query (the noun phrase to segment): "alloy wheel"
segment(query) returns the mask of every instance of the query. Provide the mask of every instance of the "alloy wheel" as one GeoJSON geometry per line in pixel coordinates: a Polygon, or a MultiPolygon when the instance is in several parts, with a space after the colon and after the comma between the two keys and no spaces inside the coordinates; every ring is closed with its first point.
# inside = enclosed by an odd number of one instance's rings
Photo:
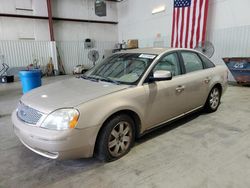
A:
{"type": "Polygon", "coordinates": [[[210,106],[212,109],[216,109],[218,107],[220,100],[220,92],[218,88],[214,88],[210,94],[210,97],[209,102],[210,106]]]}
{"type": "Polygon", "coordinates": [[[128,122],[122,121],[124,122],[119,122],[112,130],[109,137],[108,145],[108,149],[110,153],[113,157],[118,157],[122,155],[127,152],[132,140],[132,127],[128,122]]]}

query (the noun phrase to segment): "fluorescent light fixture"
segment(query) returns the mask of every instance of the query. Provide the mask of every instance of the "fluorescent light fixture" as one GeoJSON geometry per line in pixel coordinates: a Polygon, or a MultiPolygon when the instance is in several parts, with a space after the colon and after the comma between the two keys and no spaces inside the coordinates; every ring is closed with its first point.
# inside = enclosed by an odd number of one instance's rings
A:
{"type": "Polygon", "coordinates": [[[164,12],[166,9],[165,5],[161,6],[160,6],[152,10],[152,14],[156,14],[162,12],[164,12]]]}

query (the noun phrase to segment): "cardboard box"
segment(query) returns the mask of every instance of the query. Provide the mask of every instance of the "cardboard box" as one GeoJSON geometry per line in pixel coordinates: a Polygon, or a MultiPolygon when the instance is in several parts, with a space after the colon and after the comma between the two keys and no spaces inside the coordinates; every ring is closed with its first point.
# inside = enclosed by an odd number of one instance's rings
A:
{"type": "Polygon", "coordinates": [[[132,40],[128,40],[127,43],[127,48],[138,48],[138,40],[134,39],[132,40]]]}

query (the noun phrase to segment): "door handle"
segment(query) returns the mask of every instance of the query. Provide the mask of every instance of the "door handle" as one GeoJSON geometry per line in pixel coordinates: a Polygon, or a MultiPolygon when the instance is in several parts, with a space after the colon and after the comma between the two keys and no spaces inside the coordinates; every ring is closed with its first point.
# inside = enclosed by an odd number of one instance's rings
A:
{"type": "Polygon", "coordinates": [[[211,80],[211,77],[208,77],[203,81],[208,84],[211,80]]]}
{"type": "Polygon", "coordinates": [[[178,93],[181,93],[183,90],[184,92],[185,86],[178,86],[176,89],[177,94],[178,93]]]}

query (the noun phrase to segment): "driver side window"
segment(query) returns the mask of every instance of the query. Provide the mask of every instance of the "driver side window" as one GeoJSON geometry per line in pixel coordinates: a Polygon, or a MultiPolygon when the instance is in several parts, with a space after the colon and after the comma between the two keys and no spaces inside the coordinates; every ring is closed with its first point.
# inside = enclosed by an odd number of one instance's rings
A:
{"type": "Polygon", "coordinates": [[[176,76],[181,74],[181,72],[179,63],[177,53],[171,53],[173,54],[169,54],[162,58],[157,64],[153,70],[153,72],[154,72],[158,70],[166,70],[171,72],[172,74],[172,76],[176,76]]]}

